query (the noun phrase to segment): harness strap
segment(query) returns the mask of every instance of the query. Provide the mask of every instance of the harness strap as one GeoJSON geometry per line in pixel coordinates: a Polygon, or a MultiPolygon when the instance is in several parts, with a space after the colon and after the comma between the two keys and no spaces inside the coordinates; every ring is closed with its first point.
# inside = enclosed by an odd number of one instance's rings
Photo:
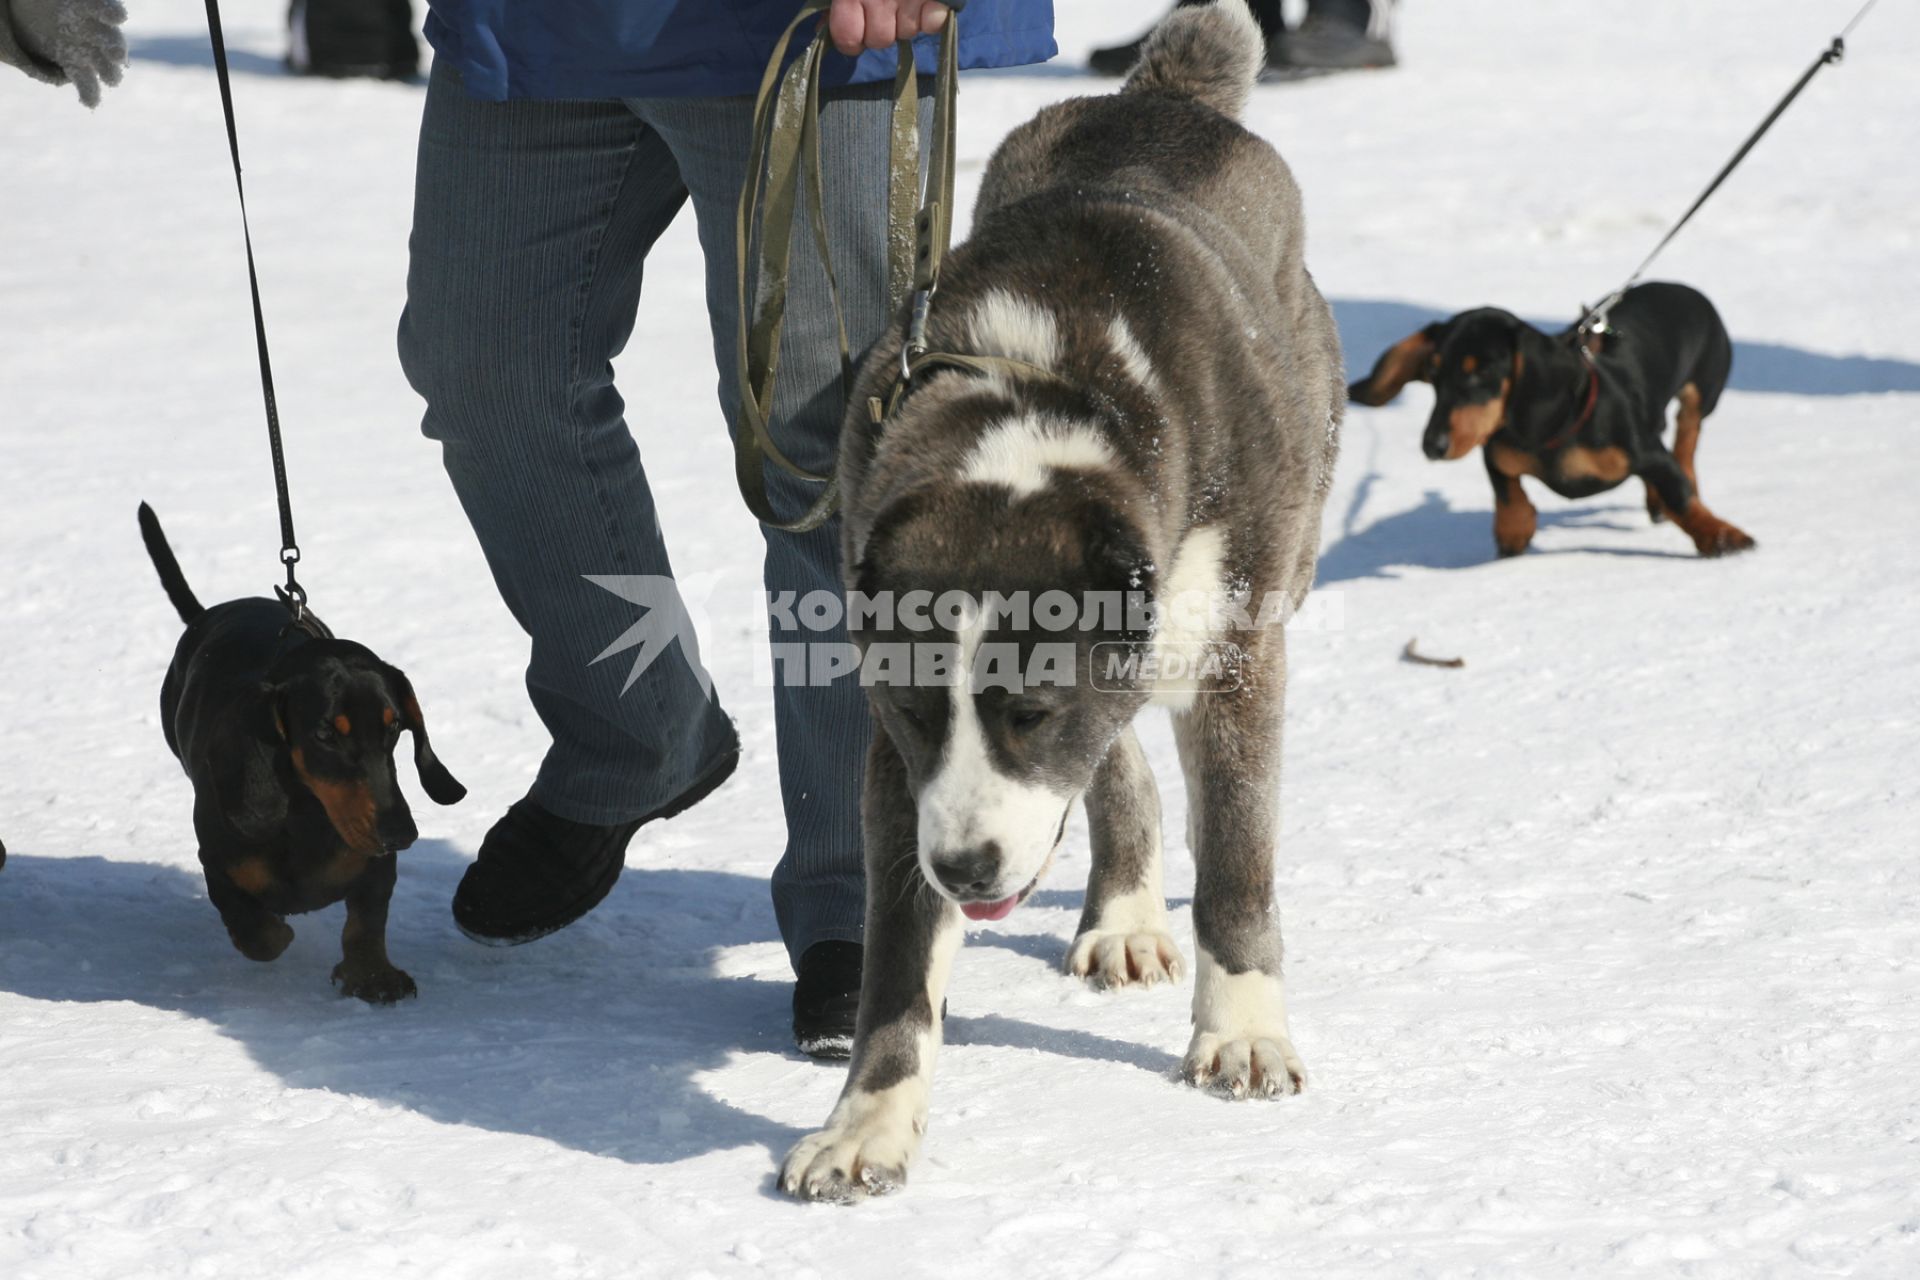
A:
{"type": "MultiPolygon", "coordinates": [[[[756,97],[747,175],[736,217],[738,422],[735,434],[735,480],[750,511],[767,527],[797,533],[815,529],[837,512],[840,494],[836,475],[814,473],[791,460],[774,441],[770,427],[788,292],[792,230],[802,182],[807,189],[814,243],[824,269],[838,335],[843,397],[851,398],[854,370],[825,221],[819,116],[821,64],[830,41],[824,23],[790,66],[786,57],[798,30],[826,12],[832,0],[806,0],[776,44],[756,97]],[[826,486],[806,511],[793,521],[779,518],[767,494],[765,468],[769,463],[797,479],[826,486]]],[[[958,16],[950,11],[941,36],[929,178],[924,201],[920,191],[917,75],[912,44],[902,40],[896,50],[888,198],[888,288],[891,307],[900,305],[911,288],[931,294],[950,234],[953,175],[953,105],[958,64],[958,16]]]]}

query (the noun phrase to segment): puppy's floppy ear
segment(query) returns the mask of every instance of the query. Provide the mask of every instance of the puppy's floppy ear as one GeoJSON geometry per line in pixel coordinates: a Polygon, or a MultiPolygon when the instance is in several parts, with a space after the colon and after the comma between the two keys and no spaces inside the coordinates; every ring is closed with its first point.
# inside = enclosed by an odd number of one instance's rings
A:
{"type": "Polygon", "coordinates": [[[1395,398],[1409,380],[1431,382],[1431,362],[1445,336],[1449,322],[1436,322],[1426,326],[1390,348],[1380,356],[1368,376],[1349,385],[1349,400],[1373,407],[1383,406],[1395,398]]]}
{"type": "Polygon", "coordinates": [[[881,510],[856,549],[857,553],[851,576],[856,591],[869,595],[876,591],[878,582],[878,567],[876,561],[897,531],[923,512],[928,502],[923,490],[911,489],[881,510]]]}
{"type": "Polygon", "coordinates": [[[406,675],[397,668],[382,663],[383,673],[388,679],[393,697],[400,707],[404,725],[412,733],[414,741],[414,763],[423,788],[431,799],[442,805],[452,805],[466,796],[466,788],[441,764],[433,750],[416,695],[406,675]]]}
{"type": "Polygon", "coordinates": [[[1529,361],[1535,361],[1544,366],[1554,356],[1556,347],[1564,342],[1571,343],[1571,331],[1554,338],[1516,317],[1511,317],[1510,324],[1515,349],[1514,372],[1516,379],[1524,372],[1529,361]]]}
{"type": "MultiPolygon", "coordinates": [[[[1142,606],[1152,598],[1158,586],[1158,575],[1150,555],[1133,524],[1109,504],[1096,500],[1087,502],[1080,521],[1086,530],[1086,561],[1095,590],[1104,593],[1117,592],[1123,605],[1116,638],[1141,644],[1151,638],[1150,631],[1130,629],[1129,623],[1151,616],[1142,606]]],[[[1103,612],[1093,614],[1104,626],[1112,620],[1103,612]]]]}
{"type": "Polygon", "coordinates": [[[211,801],[226,823],[248,839],[264,839],[284,825],[289,799],[275,768],[275,755],[284,743],[283,689],[263,682],[248,697],[240,711],[207,748],[205,780],[212,794],[195,799],[211,801]]]}

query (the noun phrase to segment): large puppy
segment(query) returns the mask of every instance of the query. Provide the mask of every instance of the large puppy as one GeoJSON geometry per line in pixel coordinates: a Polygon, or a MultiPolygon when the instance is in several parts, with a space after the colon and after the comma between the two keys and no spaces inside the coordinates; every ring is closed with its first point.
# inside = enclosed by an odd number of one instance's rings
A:
{"type": "Polygon", "coordinates": [[[1122,92],[1053,106],[1005,140],[985,173],[971,239],[947,260],[926,332],[930,350],[984,362],[923,365],[878,426],[870,409],[894,392],[906,329],[898,323],[865,363],[842,448],[845,559],[878,727],[864,783],[868,904],[865,978],[849,1080],[826,1126],[789,1153],[780,1184],[796,1196],[834,1200],[888,1190],[901,1181],[925,1123],[944,989],[966,917],[997,920],[1031,891],[1060,840],[1071,804],[1084,796],[1095,861],[1069,968],[1100,985],[1150,984],[1180,976],[1161,891],[1159,798],[1129,722],[1157,694],[1171,704],[1188,787],[1198,965],[1186,1078],[1234,1097],[1292,1094],[1305,1077],[1289,1038],[1273,886],[1285,660],[1273,602],[1297,603],[1309,588],[1344,396],[1336,329],[1303,264],[1299,192],[1278,154],[1235,121],[1263,59],[1258,30],[1238,0],[1180,11],[1155,34],[1122,92]],[[1193,646],[1219,645],[1232,659],[1178,688],[1156,687],[1150,675],[1193,646]],[[1154,613],[1084,608],[1063,626],[1059,606],[1131,592],[1150,599],[1154,613]],[[1232,597],[1267,623],[1221,633],[1207,597],[1232,597]],[[949,596],[1032,600],[1032,611],[923,607],[949,596]],[[915,679],[888,679],[904,666],[871,661],[899,640],[914,647],[915,679]]]}

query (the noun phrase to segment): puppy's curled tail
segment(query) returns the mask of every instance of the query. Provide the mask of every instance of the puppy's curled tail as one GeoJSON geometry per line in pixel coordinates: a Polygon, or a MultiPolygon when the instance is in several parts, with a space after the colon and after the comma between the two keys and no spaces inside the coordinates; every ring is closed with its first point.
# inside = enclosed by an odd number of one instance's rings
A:
{"type": "Polygon", "coordinates": [[[1179,7],[1150,35],[1137,64],[1125,84],[1124,91],[1164,91],[1196,99],[1232,119],[1239,119],[1250,90],[1265,63],[1265,39],[1244,0],[1218,0],[1207,7],[1179,7]]]}
{"type": "Polygon", "coordinates": [[[144,544],[154,564],[167,595],[184,622],[191,624],[205,612],[188,584],[166,539],[156,515],[148,504],[142,502],[138,509],[138,520],[144,544]]]}

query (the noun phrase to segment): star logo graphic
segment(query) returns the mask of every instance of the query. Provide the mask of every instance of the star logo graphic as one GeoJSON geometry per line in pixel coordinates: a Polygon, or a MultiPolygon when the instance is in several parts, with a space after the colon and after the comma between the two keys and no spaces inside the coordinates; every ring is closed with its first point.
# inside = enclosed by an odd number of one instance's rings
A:
{"type": "Polygon", "coordinates": [[[709,695],[713,680],[701,661],[699,633],[706,629],[704,603],[721,575],[712,572],[681,579],[658,575],[582,575],[590,582],[642,608],[643,616],[589,662],[592,666],[629,649],[638,649],[621,693],[631,688],[645,671],[677,640],[684,658],[703,695],[709,695]],[[702,615],[697,621],[687,602],[690,594],[702,615]]]}

